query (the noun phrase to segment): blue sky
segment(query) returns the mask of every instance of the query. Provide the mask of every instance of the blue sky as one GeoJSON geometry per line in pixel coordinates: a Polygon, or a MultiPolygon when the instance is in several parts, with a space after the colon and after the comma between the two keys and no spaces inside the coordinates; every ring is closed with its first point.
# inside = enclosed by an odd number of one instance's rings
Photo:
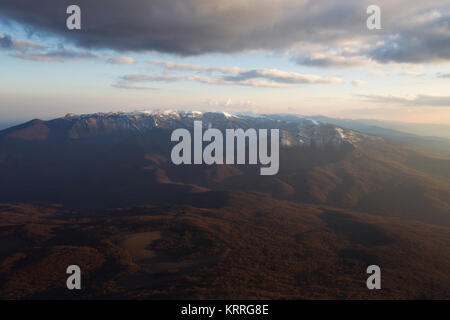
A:
{"type": "MultiPolygon", "coordinates": [[[[383,30],[366,30],[364,4],[342,1],[342,7],[332,7],[329,1],[317,1],[317,20],[308,19],[309,2],[288,0],[260,2],[261,9],[243,8],[242,3],[251,5],[252,1],[205,2],[200,0],[186,0],[190,5],[179,19],[161,19],[158,25],[139,23],[140,1],[127,2],[133,10],[124,15],[119,14],[121,4],[103,11],[102,21],[83,19],[81,31],[68,31],[64,25],[52,22],[66,19],[64,10],[54,12],[29,8],[26,0],[6,1],[0,7],[0,117],[4,123],[35,118],[49,119],[69,113],[85,113],[162,108],[191,110],[248,111],[258,113],[291,113],[351,118],[369,118],[413,122],[450,123],[450,28],[449,1],[430,1],[428,5],[411,5],[403,11],[393,4],[401,5],[404,1],[380,2],[383,30]],[[131,31],[121,29],[110,35],[108,16],[114,20],[123,19],[124,26],[137,23],[131,31]],[[225,13],[235,13],[235,8],[245,21],[236,21],[225,13]],[[180,23],[183,30],[194,30],[185,34],[178,29],[180,23]],[[314,25],[319,18],[326,19],[322,24],[314,25]],[[354,20],[352,11],[362,13],[354,20]],[[292,20],[299,25],[291,29],[292,20]],[[282,11],[288,5],[291,12],[282,11]],[[293,13],[298,9],[298,19],[293,13]],[[336,28],[331,24],[336,18],[336,28]]],[[[163,2],[156,1],[145,7],[149,14],[173,15],[175,9],[163,2]]],[[[88,2],[80,1],[82,17],[98,10],[88,2]]],[[[46,0],[41,3],[44,8],[52,2],[46,0]]]]}

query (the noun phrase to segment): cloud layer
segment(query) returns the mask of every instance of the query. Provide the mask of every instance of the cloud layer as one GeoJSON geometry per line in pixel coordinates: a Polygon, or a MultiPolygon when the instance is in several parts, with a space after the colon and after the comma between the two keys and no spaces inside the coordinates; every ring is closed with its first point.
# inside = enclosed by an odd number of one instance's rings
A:
{"type": "Polygon", "coordinates": [[[35,61],[58,62],[84,60],[98,59],[99,57],[86,50],[81,51],[77,51],[70,49],[65,48],[61,48],[56,50],[41,52],[36,52],[36,51],[24,53],[16,53],[15,56],[22,59],[35,61]]]}
{"type": "Polygon", "coordinates": [[[23,40],[19,39],[15,39],[9,35],[6,35],[0,34],[0,48],[2,49],[19,51],[23,52],[28,50],[31,49],[42,49],[46,46],[32,41],[23,40]]]}
{"type": "Polygon", "coordinates": [[[419,106],[442,107],[450,107],[450,96],[442,96],[422,95],[418,95],[409,98],[405,97],[393,96],[371,95],[361,95],[359,96],[369,101],[380,103],[389,104],[398,104],[406,106],[419,106]]]}
{"type": "Polygon", "coordinates": [[[116,87],[134,89],[142,89],[143,87],[135,85],[138,83],[147,82],[197,82],[205,84],[224,85],[234,85],[254,87],[281,88],[290,88],[304,84],[335,84],[344,83],[341,78],[333,76],[322,77],[317,75],[305,74],[294,72],[289,72],[277,69],[254,69],[250,70],[237,67],[226,68],[195,65],[167,61],[151,60],[149,63],[163,66],[165,72],[161,74],[131,74],[123,76],[118,83],[114,85],[116,87]],[[173,75],[173,70],[192,73],[188,75],[173,75]]]}
{"type": "Polygon", "coordinates": [[[120,56],[121,57],[116,57],[107,59],[107,62],[111,64],[134,64],[135,62],[135,60],[134,59],[130,57],[120,56]]]}
{"type": "Polygon", "coordinates": [[[230,53],[251,50],[288,50],[301,43],[320,45],[325,48],[317,53],[297,46],[296,61],[301,64],[328,67],[332,66],[345,67],[365,64],[371,61],[382,63],[393,62],[409,62],[416,63],[450,61],[450,8],[448,0],[411,1],[407,0],[377,0],[382,12],[382,30],[369,31],[366,27],[366,8],[373,2],[368,0],[355,1],[351,0],[332,1],[322,0],[309,1],[305,0],[133,0],[77,0],[82,12],[82,31],[68,31],[65,26],[66,8],[73,2],[68,0],[1,0],[0,5],[0,15],[33,28],[38,32],[49,32],[68,39],[85,48],[106,48],[121,51],[146,51],[153,50],[184,55],[193,55],[214,52],[230,53]],[[343,50],[350,41],[355,50],[351,52],[343,50]]]}

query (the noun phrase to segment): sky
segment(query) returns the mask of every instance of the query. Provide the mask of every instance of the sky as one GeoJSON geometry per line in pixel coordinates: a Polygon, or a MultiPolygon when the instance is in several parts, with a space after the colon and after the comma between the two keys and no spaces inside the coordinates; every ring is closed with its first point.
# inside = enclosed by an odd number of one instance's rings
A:
{"type": "Polygon", "coordinates": [[[289,113],[359,119],[374,119],[410,122],[450,124],[450,0],[413,1],[409,0],[338,0],[126,0],[0,0],[0,122],[18,122],[36,118],[47,119],[63,116],[68,113],[86,113],[151,109],[166,109],[266,113],[289,113]],[[81,30],[68,30],[66,8],[74,3],[81,8],[81,30]],[[374,4],[381,9],[381,29],[370,30],[367,26],[367,7],[374,4]]]}

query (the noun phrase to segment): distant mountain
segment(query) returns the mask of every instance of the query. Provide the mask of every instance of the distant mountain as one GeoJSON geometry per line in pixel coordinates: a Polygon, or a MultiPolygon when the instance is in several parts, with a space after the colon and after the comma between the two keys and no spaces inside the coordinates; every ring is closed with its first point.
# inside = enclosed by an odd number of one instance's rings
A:
{"type": "Polygon", "coordinates": [[[416,135],[427,137],[438,137],[443,138],[450,139],[450,124],[419,123],[412,123],[396,121],[387,121],[371,119],[360,119],[358,121],[366,124],[404,132],[416,135]]]}
{"type": "Polygon", "coordinates": [[[429,223],[450,225],[450,160],[434,157],[383,139],[337,126],[290,115],[266,115],[254,116],[219,113],[157,111],[145,112],[71,115],[48,121],[34,120],[0,132],[0,201],[16,201],[67,204],[86,207],[112,207],[151,203],[183,203],[195,200],[195,194],[210,190],[238,190],[269,195],[279,199],[332,205],[360,210],[379,215],[407,217],[429,223]],[[256,167],[247,165],[174,165],[170,160],[170,152],[174,143],[170,142],[170,134],[174,128],[192,129],[194,120],[202,120],[205,127],[211,126],[223,130],[227,128],[279,128],[281,137],[280,166],[279,174],[268,177],[260,176],[256,167]]]}
{"type": "Polygon", "coordinates": [[[19,121],[13,122],[2,121],[1,123],[0,121],[0,130],[4,130],[5,129],[16,125],[20,123],[19,121]]]}
{"type": "Polygon", "coordinates": [[[332,118],[321,116],[306,117],[313,120],[345,127],[356,131],[368,134],[375,135],[412,146],[423,148],[449,156],[450,154],[450,126],[442,125],[420,124],[412,124],[374,120],[352,120],[348,119],[332,118]],[[445,129],[449,130],[447,133],[445,129]]]}

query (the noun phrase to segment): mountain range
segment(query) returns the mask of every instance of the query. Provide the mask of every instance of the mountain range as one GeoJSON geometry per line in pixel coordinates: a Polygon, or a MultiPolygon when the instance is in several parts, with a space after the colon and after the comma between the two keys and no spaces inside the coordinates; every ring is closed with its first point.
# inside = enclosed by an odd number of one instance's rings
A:
{"type": "Polygon", "coordinates": [[[450,225],[450,161],[444,158],[434,157],[380,137],[366,134],[327,123],[290,115],[268,115],[254,116],[217,113],[159,111],[83,115],[70,115],[50,121],[35,120],[0,132],[0,173],[3,178],[0,183],[0,200],[63,203],[80,206],[103,207],[173,201],[207,190],[236,190],[262,193],[276,198],[311,203],[330,204],[386,216],[404,216],[430,223],[450,225]],[[170,160],[170,151],[174,144],[169,137],[174,128],[193,129],[193,120],[202,120],[204,126],[224,130],[228,128],[280,128],[280,173],[272,177],[259,177],[254,165],[173,165],[170,160]]]}
{"type": "MultiPolygon", "coordinates": [[[[361,128],[348,128],[326,120],[292,115],[255,115],[214,112],[181,112],[163,110],[70,115],[49,121],[35,120],[0,131],[0,197],[2,221],[0,228],[0,285],[6,298],[45,297],[65,295],[51,276],[20,291],[20,279],[27,279],[28,262],[42,275],[57,256],[79,257],[94,276],[102,273],[104,278],[92,281],[93,289],[86,294],[91,297],[186,297],[191,296],[213,298],[383,298],[383,294],[371,294],[360,279],[364,264],[380,263],[387,272],[387,298],[449,297],[450,237],[450,159],[412,142],[404,143],[386,134],[374,135],[361,128]],[[260,176],[258,167],[250,165],[174,165],[170,159],[172,130],[179,128],[193,129],[194,120],[201,120],[205,128],[280,129],[280,170],[276,176],[260,176]],[[176,289],[162,289],[172,280],[176,289]],[[333,267],[343,272],[333,279],[333,267]]],[[[55,263],[55,274],[61,273],[63,264],[55,263]]]]}

